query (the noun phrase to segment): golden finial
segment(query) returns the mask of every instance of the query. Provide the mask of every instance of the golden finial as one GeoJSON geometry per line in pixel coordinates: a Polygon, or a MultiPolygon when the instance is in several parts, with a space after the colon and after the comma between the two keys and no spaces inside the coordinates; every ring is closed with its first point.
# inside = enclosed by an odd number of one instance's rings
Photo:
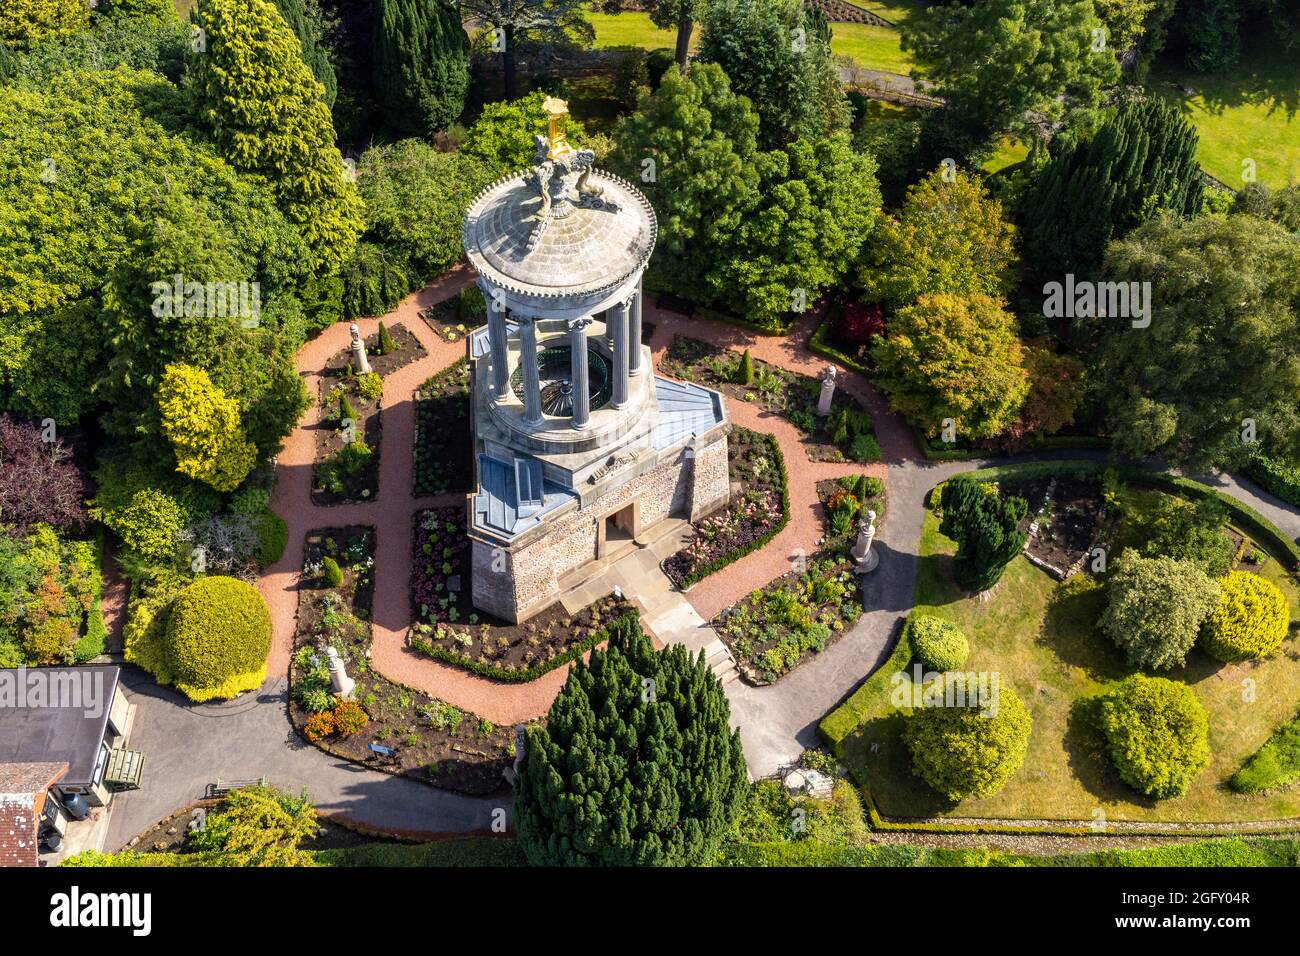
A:
{"type": "Polygon", "coordinates": [[[572,150],[564,131],[560,127],[560,117],[568,115],[567,102],[552,96],[547,96],[542,105],[543,111],[547,114],[549,122],[549,146],[547,158],[553,160],[567,156],[572,150]]]}

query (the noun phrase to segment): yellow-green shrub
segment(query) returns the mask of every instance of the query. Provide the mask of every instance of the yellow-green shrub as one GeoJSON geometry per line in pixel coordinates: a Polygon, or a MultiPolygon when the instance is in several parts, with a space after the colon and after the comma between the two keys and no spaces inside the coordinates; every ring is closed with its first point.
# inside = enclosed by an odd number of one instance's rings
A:
{"type": "Polygon", "coordinates": [[[1290,620],[1289,608],[1285,597],[1274,584],[1249,572],[1233,571],[1219,579],[1220,597],[1202,630],[1201,643],[1204,650],[1217,659],[1228,662],[1264,657],[1272,654],[1286,637],[1290,620]]]}
{"type": "Polygon", "coordinates": [[[265,676],[265,666],[271,643],[271,619],[264,601],[252,586],[231,577],[211,576],[198,579],[184,589],[172,603],[165,626],[164,656],[178,689],[195,701],[228,697],[260,686],[265,676]]]}

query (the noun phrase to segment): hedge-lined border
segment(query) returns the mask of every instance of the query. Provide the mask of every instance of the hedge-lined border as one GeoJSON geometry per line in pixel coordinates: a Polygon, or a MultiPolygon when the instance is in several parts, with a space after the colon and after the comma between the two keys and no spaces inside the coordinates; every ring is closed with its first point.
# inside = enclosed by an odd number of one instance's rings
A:
{"type": "Polygon", "coordinates": [[[779,441],[773,434],[754,431],[758,434],[764,434],[770,441],[775,454],[780,476],[779,489],[781,508],[781,517],[769,531],[745,545],[698,567],[685,577],[678,587],[680,591],[684,592],[705,578],[763,547],[785,528],[790,518],[790,502],[787,471],[784,457],[779,441]]]}
{"type": "Polygon", "coordinates": [[[806,344],[810,351],[839,364],[850,370],[867,377],[870,373],[866,366],[830,345],[827,340],[833,323],[838,316],[838,308],[828,309],[827,315],[819,326],[809,338],[806,344]]]}
{"type": "Polygon", "coordinates": [[[1300,469],[1289,466],[1284,462],[1259,453],[1249,459],[1243,469],[1244,473],[1269,493],[1289,504],[1300,507],[1300,469]]]}
{"type": "MultiPolygon", "coordinates": [[[[1164,489],[1183,496],[1203,499],[1213,496],[1227,508],[1237,524],[1254,535],[1294,572],[1300,565],[1300,548],[1283,532],[1256,511],[1226,493],[1187,478],[1137,468],[1086,460],[1027,461],[961,472],[961,476],[992,481],[1053,475],[1093,478],[1112,468],[1122,481],[1164,489]]],[[[905,669],[913,654],[900,621],[898,638],[890,657],[861,683],[845,702],[821,720],[817,731],[835,755],[843,760],[842,743],[859,725],[871,701],[876,700],[894,672],[905,669]]],[[[1006,820],[975,824],[948,824],[925,821],[899,821],[882,816],[867,785],[858,786],[871,828],[883,831],[956,834],[982,834],[1080,836],[1096,835],[1091,826],[1012,826],[1006,820]]],[[[1137,836],[1215,836],[1211,833],[1155,827],[1127,827],[1107,833],[1137,836]]],[[[1300,832],[1300,819],[1293,818],[1277,821],[1263,821],[1266,825],[1250,832],[1251,836],[1300,832]]]]}
{"type": "Polygon", "coordinates": [[[408,637],[407,645],[419,653],[438,661],[463,668],[479,676],[507,683],[526,683],[537,679],[555,669],[571,662],[606,641],[610,631],[616,624],[629,618],[639,618],[635,612],[628,612],[617,617],[610,624],[594,633],[556,657],[523,670],[507,671],[501,668],[459,655],[422,638],[408,637]]]}

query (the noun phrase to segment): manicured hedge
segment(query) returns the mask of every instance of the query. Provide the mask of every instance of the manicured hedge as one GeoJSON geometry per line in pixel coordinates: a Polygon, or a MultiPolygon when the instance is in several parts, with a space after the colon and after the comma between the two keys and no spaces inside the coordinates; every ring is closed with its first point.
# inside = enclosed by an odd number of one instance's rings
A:
{"type": "Polygon", "coordinates": [[[1248,794],[1263,792],[1287,786],[1300,780],[1300,718],[1296,718],[1278,728],[1265,744],[1256,752],[1230,780],[1230,784],[1235,791],[1248,794]]]}
{"type": "Polygon", "coordinates": [[[1267,491],[1282,500],[1292,505],[1300,507],[1300,468],[1279,459],[1271,458],[1261,453],[1254,456],[1244,467],[1245,473],[1267,491]]]}
{"type": "Polygon", "coordinates": [[[808,340],[807,345],[810,351],[865,376],[870,376],[870,371],[866,366],[830,345],[828,341],[834,323],[838,315],[838,310],[829,310],[826,317],[808,340]]]}
{"type": "Polygon", "coordinates": [[[408,644],[415,651],[436,660],[462,667],[478,675],[503,682],[522,683],[533,681],[547,673],[576,659],[607,640],[609,630],[625,620],[638,618],[636,614],[630,613],[616,618],[609,626],[590,635],[581,642],[553,658],[523,669],[509,671],[494,665],[459,655],[426,639],[415,637],[408,638],[408,644]]]}
{"type": "Polygon", "coordinates": [[[779,493],[781,508],[781,517],[768,532],[744,546],[697,567],[689,574],[684,577],[680,585],[680,590],[684,591],[705,578],[751,553],[762,548],[787,526],[790,515],[790,503],[787,472],[784,457],[778,441],[768,435],[780,476],[779,493]]]}
{"type": "Polygon", "coordinates": [[[171,606],[165,626],[164,655],[178,689],[195,701],[232,697],[238,693],[260,687],[265,677],[265,667],[270,648],[272,627],[270,615],[262,596],[250,585],[232,577],[210,576],[197,579],[180,592],[171,606]]]}

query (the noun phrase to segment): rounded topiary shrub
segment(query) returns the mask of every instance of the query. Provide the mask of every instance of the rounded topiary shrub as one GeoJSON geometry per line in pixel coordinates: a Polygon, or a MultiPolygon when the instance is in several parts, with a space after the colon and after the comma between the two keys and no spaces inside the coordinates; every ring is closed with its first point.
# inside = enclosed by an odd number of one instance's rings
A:
{"type": "Polygon", "coordinates": [[[954,623],[934,616],[913,614],[908,620],[907,636],[916,659],[928,670],[941,672],[958,669],[964,664],[969,652],[968,642],[962,632],[954,623]]]}
{"type": "Polygon", "coordinates": [[[271,642],[271,619],[263,598],[251,585],[231,577],[211,576],[198,579],[181,591],[172,604],[167,617],[163,644],[166,663],[176,687],[192,699],[198,701],[227,697],[262,686],[271,642]]]}
{"type": "Polygon", "coordinates": [[[1109,754],[1123,781],[1146,795],[1162,799],[1182,795],[1193,780],[1209,763],[1208,719],[1204,708],[1189,686],[1166,679],[1133,674],[1100,699],[1099,718],[1109,754]]]}
{"type": "Polygon", "coordinates": [[[911,753],[913,772],[938,792],[956,802],[967,797],[983,798],[998,792],[1020,766],[1026,754],[1032,721],[1027,710],[1014,691],[993,684],[983,685],[972,675],[949,673],[925,686],[924,704],[904,721],[903,738],[911,753]]]}
{"type": "Polygon", "coordinates": [[[1287,636],[1290,620],[1289,606],[1282,592],[1271,582],[1245,571],[1234,571],[1219,579],[1220,597],[1202,630],[1201,643],[1204,650],[1219,660],[1231,662],[1264,657],[1273,653],[1287,636]]]}

